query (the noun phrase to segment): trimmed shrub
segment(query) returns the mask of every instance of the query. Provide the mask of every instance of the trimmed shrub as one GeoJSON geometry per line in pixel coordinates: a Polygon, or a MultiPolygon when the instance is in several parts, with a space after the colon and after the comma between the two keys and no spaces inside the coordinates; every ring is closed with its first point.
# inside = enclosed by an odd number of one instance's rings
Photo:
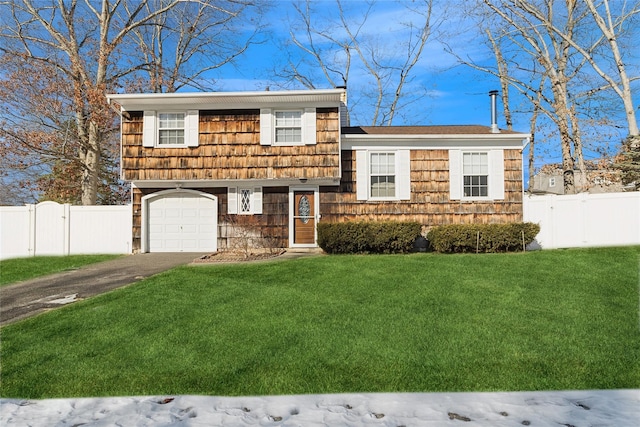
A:
{"type": "Polygon", "coordinates": [[[539,224],[531,223],[511,223],[507,224],[464,224],[448,225],[435,227],[428,232],[427,237],[434,251],[446,253],[473,252],[505,252],[523,250],[525,246],[532,242],[540,230],[539,224]]]}
{"type": "Polygon", "coordinates": [[[317,227],[318,235],[318,244],[325,252],[333,254],[360,253],[406,253],[412,250],[414,242],[420,237],[421,225],[416,222],[398,222],[388,221],[386,222],[355,222],[333,223],[318,223],[317,227]]]}

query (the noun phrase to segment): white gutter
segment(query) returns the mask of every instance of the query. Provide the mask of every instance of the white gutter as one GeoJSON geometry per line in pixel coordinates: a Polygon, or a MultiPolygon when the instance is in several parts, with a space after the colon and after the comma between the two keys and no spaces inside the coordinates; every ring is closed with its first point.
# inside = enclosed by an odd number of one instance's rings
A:
{"type": "Polygon", "coordinates": [[[132,110],[157,109],[158,107],[173,108],[201,107],[201,109],[214,108],[256,108],[295,103],[300,104],[308,104],[320,107],[339,106],[346,89],[327,89],[325,90],[270,91],[234,92],[193,92],[130,94],[108,94],[107,99],[109,103],[115,102],[119,104],[126,110],[132,110]]]}
{"type": "Polygon", "coordinates": [[[526,134],[443,134],[399,135],[362,135],[342,134],[342,150],[362,149],[397,149],[401,148],[414,149],[450,149],[458,147],[509,148],[523,150],[530,136],[526,134]]]}
{"type": "Polygon", "coordinates": [[[466,140],[473,139],[489,140],[502,139],[507,139],[522,140],[530,138],[530,134],[521,134],[517,133],[507,134],[453,134],[450,133],[446,134],[342,134],[343,139],[360,140],[401,140],[448,139],[462,139],[466,140]]]}
{"type": "Polygon", "coordinates": [[[115,99],[151,99],[155,98],[186,99],[212,98],[225,97],[241,97],[266,96],[270,97],[316,95],[337,95],[338,97],[346,91],[343,89],[316,89],[314,90],[269,91],[214,92],[184,92],[162,93],[141,93],[109,94],[106,95],[108,100],[115,99]]]}

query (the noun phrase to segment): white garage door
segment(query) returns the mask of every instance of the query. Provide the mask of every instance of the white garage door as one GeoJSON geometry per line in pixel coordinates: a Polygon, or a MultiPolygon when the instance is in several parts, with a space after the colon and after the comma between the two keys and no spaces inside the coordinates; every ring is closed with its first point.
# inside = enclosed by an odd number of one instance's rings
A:
{"type": "Polygon", "coordinates": [[[215,199],[193,194],[186,194],[182,193],[163,196],[150,200],[148,207],[149,235],[149,252],[213,252],[217,250],[217,203],[215,199]]]}

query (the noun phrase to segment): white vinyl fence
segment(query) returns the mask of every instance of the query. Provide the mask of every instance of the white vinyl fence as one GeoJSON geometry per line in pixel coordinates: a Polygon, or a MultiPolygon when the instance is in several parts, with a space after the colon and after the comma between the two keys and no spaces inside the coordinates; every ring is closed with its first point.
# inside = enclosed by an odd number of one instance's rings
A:
{"type": "MultiPolygon", "coordinates": [[[[52,202],[44,202],[39,204],[16,207],[0,207],[0,259],[41,255],[97,254],[129,254],[132,249],[132,206],[74,206],[52,202]]],[[[524,220],[540,224],[541,230],[536,240],[543,249],[626,245],[640,245],[640,192],[623,193],[529,196],[524,197],[524,220]]]]}
{"type": "Polygon", "coordinates": [[[524,221],[538,223],[542,229],[536,239],[539,245],[544,249],[578,247],[616,246],[629,245],[640,245],[640,192],[628,192],[624,193],[615,193],[564,195],[524,196],[524,221]]]}
{"type": "Polygon", "coordinates": [[[0,207],[0,259],[44,255],[97,254],[124,254],[131,253],[132,229],[132,206],[74,206],[52,202],[44,202],[39,204],[16,207],[0,207]]]}

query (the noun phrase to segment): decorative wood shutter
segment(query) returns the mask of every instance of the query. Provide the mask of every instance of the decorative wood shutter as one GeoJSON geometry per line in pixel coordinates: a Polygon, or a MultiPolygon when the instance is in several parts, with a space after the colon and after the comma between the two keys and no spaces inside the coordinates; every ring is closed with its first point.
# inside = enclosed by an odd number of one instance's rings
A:
{"type": "Polygon", "coordinates": [[[309,145],[313,145],[317,143],[316,130],[316,108],[305,108],[303,115],[303,140],[304,144],[309,145]]]}
{"type": "Polygon", "coordinates": [[[253,210],[252,214],[262,214],[262,188],[260,187],[255,187],[253,190],[253,204],[252,208],[253,210]]]}
{"type": "Polygon", "coordinates": [[[488,155],[489,167],[489,177],[488,181],[489,189],[489,197],[495,200],[502,200],[505,198],[504,177],[504,154],[503,150],[491,150],[488,155]]]}
{"type": "Polygon", "coordinates": [[[449,170],[450,192],[450,200],[460,200],[462,197],[462,154],[461,150],[449,150],[449,170]]]}
{"type": "Polygon", "coordinates": [[[272,109],[260,109],[260,145],[271,145],[273,137],[272,115],[272,109]]]}
{"type": "Polygon", "coordinates": [[[368,152],[365,150],[356,150],[356,192],[357,200],[367,200],[369,191],[368,168],[368,152]]]}
{"type": "Polygon", "coordinates": [[[237,187],[229,187],[228,189],[227,196],[228,214],[237,214],[238,212],[238,194],[237,187]]]}
{"type": "Polygon", "coordinates": [[[396,168],[397,186],[398,184],[396,195],[400,200],[410,200],[411,196],[410,163],[410,150],[398,150],[396,153],[396,168]]]}
{"type": "Polygon", "coordinates": [[[199,110],[190,110],[186,112],[185,119],[185,143],[187,147],[197,147],[199,144],[199,110]]]}
{"type": "Polygon", "coordinates": [[[151,148],[155,146],[157,130],[156,127],[156,111],[144,111],[143,116],[143,147],[149,147],[151,148]]]}

